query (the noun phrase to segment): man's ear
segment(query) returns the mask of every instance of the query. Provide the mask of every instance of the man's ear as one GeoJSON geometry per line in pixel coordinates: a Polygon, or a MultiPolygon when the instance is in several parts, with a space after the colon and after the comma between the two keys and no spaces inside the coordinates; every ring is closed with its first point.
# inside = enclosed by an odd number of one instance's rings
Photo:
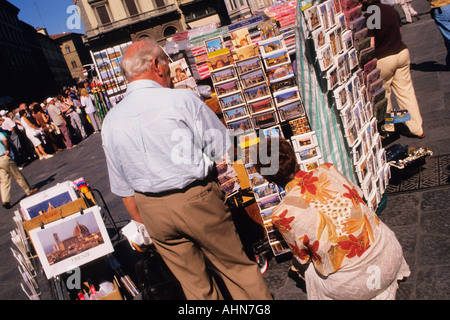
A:
{"type": "Polygon", "coordinates": [[[152,65],[156,74],[161,77],[163,76],[163,74],[160,68],[160,66],[161,62],[156,57],[152,59],[152,65]]]}

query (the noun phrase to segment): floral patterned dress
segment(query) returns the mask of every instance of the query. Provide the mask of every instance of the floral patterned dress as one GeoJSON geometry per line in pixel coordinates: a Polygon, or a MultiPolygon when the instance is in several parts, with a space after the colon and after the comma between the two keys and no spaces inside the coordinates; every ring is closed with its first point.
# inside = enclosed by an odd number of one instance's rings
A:
{"type": "Polygon", "coordinates": [[[275,210],[271,220],[281,233],[289,245],[295,258],[302,264],[311,264],[306,272],[305,276],[308,299],[394,299],[398,286],[397,281],[410,275],[409,267],[404,259],[402,249],[395,235],[364,202],[360,188],[350,182],[331,164],[324,164],[309,172],[299,171],[294,178],[286,187],[287,195],[275,210]]]}

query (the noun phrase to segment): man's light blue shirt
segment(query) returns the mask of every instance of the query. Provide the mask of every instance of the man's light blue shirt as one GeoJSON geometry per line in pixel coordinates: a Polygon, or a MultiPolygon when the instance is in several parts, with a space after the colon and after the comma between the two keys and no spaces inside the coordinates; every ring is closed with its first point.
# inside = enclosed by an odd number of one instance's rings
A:
{"type": "Polygon", "coordinates": [[[230,143],[227,130],[215,114],[194,92],[184,89],[173,89],[165,88],[152,80],[137,80],[129,84],[126,95],[120,103],[109,111],[102,125],[103,146],[106,157],[111,188],[112,193],[122,197],[133,196],[135,191],[156,193],[176,189],[180,189],[197,180],[202,180],[209,174],[215,160],[222,158],[228,150],[230,143]]]}

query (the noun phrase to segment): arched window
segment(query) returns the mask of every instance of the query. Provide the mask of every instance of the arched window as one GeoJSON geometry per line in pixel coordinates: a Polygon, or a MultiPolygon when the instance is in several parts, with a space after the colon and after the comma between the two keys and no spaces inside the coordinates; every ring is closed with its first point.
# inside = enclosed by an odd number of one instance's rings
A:
{"type": "Polygon", "coordinates": [[[169,38],[170,37],[176,33],[178,32],[177,28],[173,26],[169,26],[165,28],[163,33],[165,38],[169,38]]]}

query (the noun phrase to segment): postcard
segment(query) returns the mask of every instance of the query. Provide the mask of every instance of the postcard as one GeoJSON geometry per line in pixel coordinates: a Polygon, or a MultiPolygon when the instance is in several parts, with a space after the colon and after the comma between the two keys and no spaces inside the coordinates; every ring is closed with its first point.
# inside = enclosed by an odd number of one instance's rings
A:
{"type": "Polygon", "coordinates": [[[232,51],[233,55],[233,59],[236,61],[244,60],[257,56],[259,57],[259,48],[257,44],[256,43],[243,47],[241,47],[232,51]]]}
{"type": "Polygon", "coordinates": [[[260,60],[259,56],[255,57],[252,57],[248,59],[237,61],[236,62],[236,71],[240,74],[241,74],[260,68],[262,68],[261,60],[260,60]]]}
{"type": "Polygon", "coordinates": [[[309,147],[317,145],[317,138],[315,132],[310,132],[308,133],[307,133],[291,137],[292,144],[294,148],[294,150],[301,150],[305,148],[305,147],[309,147]]]}
{"type": "MultiPolygon", "coordinates": [[[[347,22],[344,14],[343,13],[339,13],[336,18],[338,25],[341,27],[342,31],[343,32],[347,30],[347,22]]],[[[340,1],[338,0],[334,0],[338,2],[340,1]]]]}
{"type": "Polygon", "coordinates": [[[349,21],[349,28],[354,31],[352,32],[357,32],[363,29],[366,25],[366,18],[363,16],[361,16],[351,21],[349,21]]]}
{"type": "Polygon", "coordinates": [[[351,70],[352,70],[359,66],[358,61],[358,59],[357,54],[355,49],[350,49],[348,53],[349,55],[349,65],[351,70]]]}
{"type": "Polygon", "coordinates": [[[218,37],[205,41],[205,46],[208,53],[209,53],[223,49],[223,41],[222,37],[218,37]]]}
{"type": "Polygon", "coordinates": [[[270,127],[262,130],[263,133],[266,138],[275,138],[284,137],[282,130],[280,125],[275,125],[277,126],[270,127]]]}
{"type": "Polygon", "coordinates": [[[71,181],[66,181],[58,184],[46,190],[41,191],[31,196],[27,197],[20,201],[20,207],[23,214],[25,220],[29,220],[46,213],[51,210],[62,206],[78,199],[79,198],[75,190],[71,181]]]}
{"type": "Polygon", "coordinates": [[[327,86],[328,90],[333,90],[339,83],[337,71],[337,67],[336,66],[332,66],[327,72],[327,77],[326,75],[327,81],[327,86]]]}
{"type": "Polygon", "coordinates": [[[253,191],[256,200],[260,200],[260,199],[274,194],[278,194],[278,191],[276,185],[272,183],[268,183],[253,189],[253,191]]]}
{"type": "Polygon", "coordinates": [[[358,133],[354,122],[352,119],[352,123],[351,121],[346,129],[345,127],[345,136],[349,147],[353,147],[354,143],[355,144],[357,137],[358,139],[358,133]]]}
{"type": "Polygon", "coordinates": [[[310,171],[318,168],[323,162],[322,158],[320,157],[316,157],[304,161],[300,163],[300,166],[302,170],[306,171],[310,171]]]}
{"type": "Polygon", "coordinates": [[[364,67],[365,65],[371,61],[376,58],[375,55],[375,47],[370,47],[361,51],[360,52],[359,60],[360,66],[364,67]]]}
{"type": "Polygon", "coordinates": [[[295,136],[301,135],[305,133],[311,132],[311,128],[310,128],[308,120],[306,116],[302,117],[300,117],[300,118],[289,121],[289,125],[292,131],[292,134],[295,136]]]}
{"type": "Polygon", "coordinates": [[[271,83],[275,81],[283,80],[294,75],[293,65],[289,62],[284,64],[267,69],[267,77],[269,78],[269,82],[271,83]]]}
{"type": "Polygon", "coordinates": [[[212,57],[207,57],[206,61],[209,71],[213,71],[219,69],[229,66],[233,64],[233,61],[232,54],[229,52],[223,54],[212,57]]]}
{"type": "Polygon", "coordinates": [[[314,45],[316,51],[320,48],[324,46],[326,43],[326,36],[325,29],[322,27],[321,27],[313,31],[312,32],[312,36],[314,44],[314,45]]]}
{"type": "Polygon", "coordinates": [[[329,19],[330,27],[331,28],[336,25],[336,21],[334,8],[335,4],[333,0],[329,0],[325,2],[327,8],[328,14],[329,19]]]}
{"type": "Polygon", "coordinates": [[[236,71],[235,73],[235,68],[232,66],[216,71],[211,72],[211,80],[216,84],[237,78],[236,71]]]}
{"type": "Polygon", "coordinates": [[[215,90],[218,96],[221,96],[230,94],[236,91],[240,91],[240,87],[239,82],[236,78],[236,80],[233,80],[216,85],[214,85],[215,90]]]}
{"type": "Polygon", "coordinates": [[[333,90],[333,94],[334,96],[337,109],[340,110],[344,108],[349,102],[348,96],[347,95],[347,91],[345,85],[343,85],[333,90]]]}
{"type": "Polygon", "coordinates": [[[307,115],[306,114],[304,107],[301,101],[302,100],[297,100],[297,101],[286,104],[283,105],[278,107],[278,111],[280,116],[280,121],[285,121],[293,119],[300,117],[307,115]]]}
{"type": "Polygon", "coordinates": [[[192,76],[191,75],[190,70],[187,64],[185,59],[184,58],[169,64],[170,70],[170,75],[172,79],[173,84],[176,84],[187,79],[192,76]]]}
{"type": "Polygon", "coordinates": [[[244,95],[247,101],[248,102],[254,100],[259,99],[263,97],[270,96],[270,90],[267,84],[264,84],[249,88],[248,88],[244,90],[244,95]]]}
{"type": "Polygon", "coordinates": [[[278,36],[280,33],[276,22],[272,19],[258,24],[257,27],[260,33],[261,39],[264,40],[272,38],[278,36]]]}
{"type": "Polygon", "coordinates": [[[271,126],[275,125],[279,123],[276,111],[274,110],[268,112],[256,115],[253,116],[254,126],[256,128],[262,128],[271,126]]]}
{"type": "Polygon", "coordinates": [[[334,56],[336,56],[341,50],[341,37],[340,32],[338,37],[338,35],[337,28],[334,28],[327,31],[326,36],[326,42],[330,44],[332,49],[333,55],[334,56]]]}
{"type": "Polygon", "coordinates": [[[286,46],[284,42],[283,36],[278,36],[265,40],[259,41],[260,50],[261,54],[263,57],[273,53],[279,50],[282,50],[286,48],[286,46]]]}
{"type": "Polygon", "coordinates": [[[267,97],[260,100],[256,100],[247,104],[249,110],[251,114],[256,114],[274,109],[274,105],[271,97],[267,97]]]}
{"type": "Polygon", "coordinates": [[[320,67],[322,72],[325,72],[333,63],[333,55],[332,48],[330,44],[327,44],[322,48],[318,50],[317,55],[317,59],[318,57],[320,67]]]}
{"type": "Polygon", "coordinates": [[[298,157],[299,163],[302,162],[321,156],[318,146],[312,146],[314,147],[309,147],[305,149],[297,151],[296,152],[296,156],[298,157]]]}
{"type": "Polygon", "coordinates": [[[281,199],[279,195],[278,194],[275,194],[268,196],[258,200],[257,202],[260,209],[261,210],[263,210],[277,206],[281,201],[281,199]]]}
{"type": "Polygon", "coordinates": [[[358,163],[356,164],[355,169],[359,182],[360,183],[362,184],[363,183],[368,172],[368,169],[366,159],[367,158],[366,156],[362,156],[358,163]]]}
{"type": "Polygon", "coordinates": [[[293,101],[293,100],[297,100],[300,99],[298,88],[292,88],[284,91],[280,91],[275,94],[274,93],[274,98],[276,106],[279,107],[293,101]]]}
{"type": "Polygon", "coordinates": [[[241,82],[243,86],[244,89],[250,87],[266,83],[266,75],[262,68],[260,68],[242,75],[240,76],[241,82]]]}
{"type": "Polygon", "coordinates": [[[100,213],[100,207],[94,206],[84,210],[83,214],[79,213],[74,214],[45,225],[43,229],[39,228],[34,229],[29,232],[30,237],[43,268],[47,278],[49,279],[92,261],[108,254],[114,251],[107,231],[100,213]]]}
{"type": "Polygon", "coordinates": [[[344,128],[348,128],[349,124],[352,123],[353,119],[352,105],[348,104],[343,108],[341,109],[340,114],[342,122],[344,128]]]}
{"type": "Polygon", "coordinates": [[[360,159],[364,156],[364,152],[363,143],[359,138],[355,141],[354,147],[353,145],[352,150],[351,152],[353,156],[353,163],[356,164],[358,163],[360,159]]]}
{"type": "Polygon", "coordinates": [[[297,83],[295,77],[292,75],[284,79],[279,80],[275,80],[271,82],[269,86],[273,94],[277,93],[275,92],[283,91],[288,89],[297,87],[297,83]]]}
{"type": "Polygon", "coordinates": [[[252,43],[250,36],[249,31],[247,28],[241,28],[241,29],[234,31],[229,32],[230,38],[233,45],[235,49],[237,49],[251,45],[252,43]]]}
{"type": "Polygon", "coordinates": [[[246,108],[245,104],[236,108],[224,110],[223,113],[225,121],[228,122],[234,121],[248,116],[247,108],[246,108]]]}
{"type": "Polygon", "coordinates": [[[362,5],[357,5],[359,6],[354,7],[347,11],[344,11],[344,15],[345,14],[348,21],[350,21],[350,23],[361,16],[362,10],[362,5]]]}
{"type": "Polygon", "coordinates": [[[303,11],[305,19],[307,23],[309,30],[311,31],[315,29],[321,25],[321,24],[319,16],[319,12],[317,6],[312,6],[304,11],[303,11]]]}
{"type": "Polygon", "coordinates": [[[287,51],[286,50],[282,50],[271,54],[264,57],[264,61],[266,68],[270,68],[284,63],[290,62],[290,58],[287,51]]]}
{"type": "Polygon", "coordinates": [[[235,133],[238,134],[239,134],[243,132],[244,131],[252,130],[253,128],[250,118],[244,118],[234,122],[229,122],[227,123],[227,127],[231,130],[239,131],[235,133]]]}
{"type": "Polygon", "coordinates": [[[319,13],[319,15],[320,23],[325,30],[327,30],[332,26],[329,20],[329,17],[327,5],[326,3],[322,3],[317,6],[319,13]]]}
{"type": "Polygon", "coordinates": [[[223,110],[237,106],[245,103],[245,101],[242,93],[240,92],[236,92],[226,96],[218,97],[219,104],[222,109],[223,110]]]}
{"type": "Polygon", "coordinates": [[[250,184],[252,188],[256,188],[259,186],[263,185],[267,183],[267,179],[266,181],[261,174],[258,173],[248,174],[250,184]]]}

